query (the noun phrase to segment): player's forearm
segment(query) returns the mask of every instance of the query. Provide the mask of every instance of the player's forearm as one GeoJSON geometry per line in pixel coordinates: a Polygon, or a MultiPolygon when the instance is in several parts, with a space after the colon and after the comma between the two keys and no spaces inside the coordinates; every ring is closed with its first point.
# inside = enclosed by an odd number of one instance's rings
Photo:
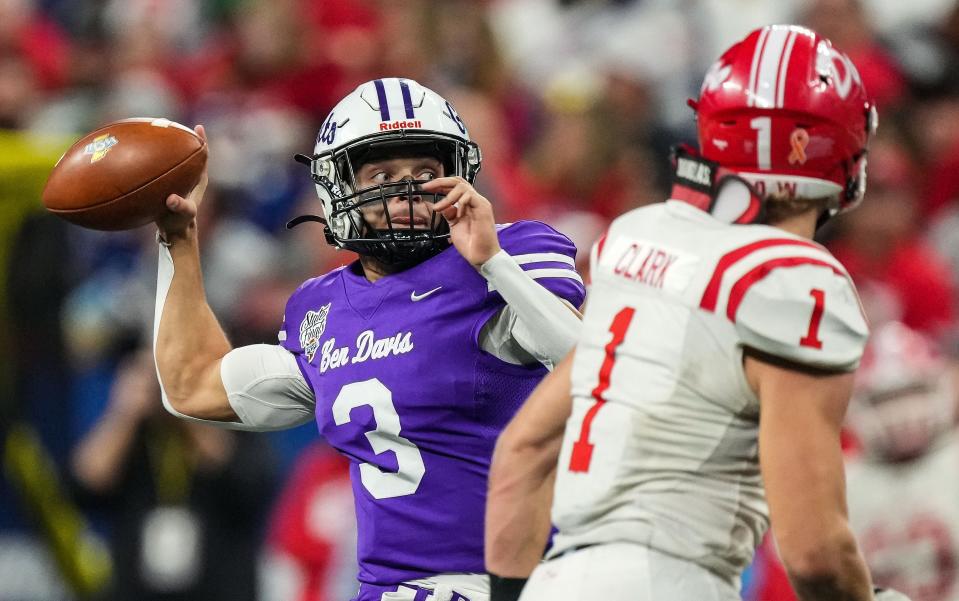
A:
{"type": "Polygon", "coordinates": [[[548,540],[556,461],[560,440],[544,449],[516,447],[509,441],[498,444],[490,474],[487,506],[485,547],[487,571],[502,577],[527,578],[542,558],[548,540]]]}
{"type": "Polygon", "coordinates": [[[202,279],[195,225],[191,226],[184,235],[171,240],[169,248],[160,247],[155,333],[155,355],[162,388],[170,403],[175,406],[185,404],[210,377],[215,364],[232,348],[206,300],[202,279]]]}

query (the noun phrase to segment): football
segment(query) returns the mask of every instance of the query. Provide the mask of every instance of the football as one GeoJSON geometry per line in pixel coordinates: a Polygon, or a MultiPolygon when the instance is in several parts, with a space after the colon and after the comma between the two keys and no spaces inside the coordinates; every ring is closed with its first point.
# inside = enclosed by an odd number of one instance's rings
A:
{"type": "Polygon", "coordinates": [[[150,223],[166,212],[165,200],[172,192],[185,197],[199,181],[207,161],[207,144],[192,129],[166,119],[137,118],[114,122],[88,134],[72,145],[54,166],[42,194],[42,201],[47,210],[77,225],[100,230],[127,230],[150,223]]]}

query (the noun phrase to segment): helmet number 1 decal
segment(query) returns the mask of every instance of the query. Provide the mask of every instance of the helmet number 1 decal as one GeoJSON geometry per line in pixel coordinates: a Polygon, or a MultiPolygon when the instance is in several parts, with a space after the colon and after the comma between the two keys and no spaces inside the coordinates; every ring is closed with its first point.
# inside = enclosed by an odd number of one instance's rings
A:
{"type": "Polygon", "coordinates": [[[824,312],[825,294],[823,290],[819,289],[811,289],[810,294],[814,300],[814,307],[811,316],[808,330],[805,336],[800,339],[800,345],[817,349],[821,349],[823,344],[819,336],[820,323],[824,312]]]}
{"type": "Polygon", "coordinates": [[[618,312],[615,316],[609,330],[612,335],[610,342],[605,346],[605,357],[600,368],[599,379],[597,384],[591,393],[596,402],[585,414],[582,424],[579,438],[573,445],[569,466],[569,472],[589,472],[594,446],[589,440],[591,425],[597,413],[606,401],[603,395],[609,387],[611,374],[616,358],[616,350],[624,341],[626,332],[635,314],[635,308],[627,307],[618,312]]]}
{"type": "Polygon", "coordinates": [[[771,117],[756,117],[750,121],[750,127],[757,131],[757,140],[756,147],[758,168],[764,170],[769,170],[771,166],[771,117]]]}

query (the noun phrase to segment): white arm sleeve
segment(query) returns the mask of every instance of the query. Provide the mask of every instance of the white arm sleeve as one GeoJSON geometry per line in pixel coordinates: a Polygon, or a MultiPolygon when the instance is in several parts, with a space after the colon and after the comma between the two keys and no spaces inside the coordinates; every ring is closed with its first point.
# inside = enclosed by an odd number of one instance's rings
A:
{"type": "MultiPolygon", "coordinates": [[[[291,427],[307,421],[312,415],[315,402],[312,391],[303,378],[292,354],[281,347],[269,345],[256,345],[233,350],[225,356],[221,364],[221,377],[231,405],[241,422],[229,422],[196,418],[177,411],[170,402],[163,386],[158,367],[157,374],[163,405],[169,413],[179,418],[223,428],[254,431],[264,431],[291,427]]],[[[157,289],[154,324],[154,358],[156,358],[156,341],[164,306],[174,274],[174,264],[168,248],[161,244],[159,250],[157,289]]]]}
{"type": "Polygon", "coordinates": [[[502,250],[481,266],[480,272],[505,300],[507,305],[498,315],[494,317],[481,335],[480,343],[483,348],[505,361],[516,363],[526,363],[525,354],[551,369],[571,350],[579,336],[581,322],[577,311],[565,300],[555,295],[539,284],[523,270],[513,257],[502,250]]]}
{"type": "Polygon", "coordinates": [[[221,378],[231,406],[248,430],[268,431],[290,428],[310,421],[314,418],[315,404],[314,393],[302,375],[292,353],[278,345],[257,344],[234,349],[225,356],[221,364],[221,378]]]}

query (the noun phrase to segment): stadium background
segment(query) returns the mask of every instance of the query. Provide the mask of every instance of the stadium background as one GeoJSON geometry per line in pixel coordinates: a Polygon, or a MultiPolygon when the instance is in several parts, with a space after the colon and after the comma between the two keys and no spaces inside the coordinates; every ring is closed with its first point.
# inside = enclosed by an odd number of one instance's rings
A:
{"type": "MultiPolygon", "coordinates": [[[[684,100],[696,95],[703,72],[722,49],[758,25],[791,21],[810,25],[852,56],[880,110],[880,129],[870,148],[868,190],[864,208],[830,226],[822,238],[853,273],[873,324],[896,318],[955,349],[959,214],[959,4],[951,0],[196,0],[0,0],[0,406],[4,476],[0,480],[0,601],[100,598],[109,580],[126,578],[124,564],[108,553],[110,541],[131,531],[123,522],[135,504],[140,518],[164,503],[160,491],[189,487],[156,466],[150,484],[90,463],[82,448],[119,406],[137,427],[161,419],[124,397],[158,400],[142,350],[149,343],[156,258],[152,229],[106,234],[74,228],[43,213],[38,200],[46,175],[63,150],[79,135],[109,121],[130,116],[165,116],[189,125],[205,123],[211,141],[210,186],[202,217],[203,258],[210,301],[236,344],[274,340],[286,298],[299,282],[351,259],[325,246],[318,227],[283,228],[290,216],[319,209],[307,173],[291,160],[293,152],[311,149],[318,126],[335,101],[365,80],[388,75],[414,78],[452,100],[484,152],[478,188],[493,201],[499,222],[538,218],[571,235],[583,261],[590,245],[612,217],[629,208],[664,199],[668,188],[668,147],[676,141],[694,142],[694,122],[684,100]],[[126,494],[137,486],[153,490],[151,501],[126,494]]],[[[235,461],[245,472],[230,475],[244,503],[210,494],[195,508],[205,525],[230,514],[248,533],[258,599],[347,599],[351,586],[351,506],[342,467],[308,425],[288,432],[207,440],[191,430],[185,458],[196,495],[221,481],[207,474],[235,461]],[[215,449],[207,466],[191,444],[215,449]]]]}

